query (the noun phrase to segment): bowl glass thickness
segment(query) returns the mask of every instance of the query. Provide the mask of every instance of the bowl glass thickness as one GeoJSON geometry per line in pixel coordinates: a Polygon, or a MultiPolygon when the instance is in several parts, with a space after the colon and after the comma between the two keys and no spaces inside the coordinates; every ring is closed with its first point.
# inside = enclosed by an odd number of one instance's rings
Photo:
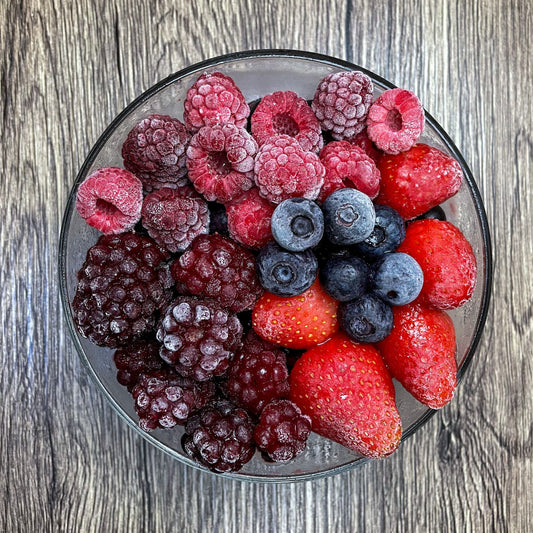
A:
{"type": "MultiPolygon", "coordinates": [[[[358,66],[330,57],[296,51],[268,50],[242,53],[215,58],[190,67],[165,79],[132,102],[107,128],[89,154],[78,175],[69,197],[61,229],[59,264],[61,294],[66,318],[76,349],[92,377],[120,416],[153,445],[186,464],[200,468],[183,453],[180,442],[183,427],[146,433],[138,427],[131,394],[116,381],[116,371],[112,358],[113,351],[93,345],[79,334],[73,322],[70,304],[75,292],[78,271],[84,262],[87,250],[96,242],[100,234],[81,219],[75,209],[75,198],[78,185],[95,169],[110,166],[122,166],[121,147],[126,135],[135,124],[152,113],[167,114],[182,119],[183,105],[187,90],[201,73],[218,70],[232,77],[249,103],[275,90],[292,90],[307,99],[312,99],[319,80],[330,73],[345,70],[361,70],[372,78],[376,95],[393,86],[378,76],[358,66]]],[[[462,166],[466,178],[458,194],[443,205],[447,218],[461,229],[473,247],[478,266],[478,283],[472,299],[463,307],[450,313],[453,318],[457,335],[457,359],[460,379],[472,358],[485,321],[491,286],[491,264],[490,241],[483,205],[471,173],[461,155],[446,134],[428,113],[427,120],[421,141],[437,147],[456,158],[462,166]]],[[[312,434],[305,452],[289,464],[264,463],[259,454],[239,472],[226,476],[246,480],[282,482],[310,479],[332,474],[363,464],[366,460],[354,452],[329,440],[312,434]]],[[[434,412],[414,399],[396,382],[398,408],[402,418],[404,439],[419,429],[434,412]]]]}

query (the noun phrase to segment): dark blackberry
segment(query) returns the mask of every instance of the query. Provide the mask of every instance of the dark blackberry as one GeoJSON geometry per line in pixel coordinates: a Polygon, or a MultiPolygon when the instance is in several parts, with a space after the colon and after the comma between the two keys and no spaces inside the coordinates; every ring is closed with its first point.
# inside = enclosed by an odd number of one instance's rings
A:
{"type": "Polygon", "coordinates": [[[237,407],[228,400],[215,400],[190,417],[185,425],[185,433],[182,438],[182,446],[187,455],[200,464],[215,472],[221,473],[238,471],[251,460],[255,452],[254,433],[254,425],[250,417],[245,410],[237,407]]]}
{"type": "Polygon", "coordinates": [[[263,291],[256,274],[255,258],[253,254],[228,238],[217,234],[211,235],[201,235],[197,237],[179,259],[172,264],[171,269],[172,275],[179,285],[187,294],[217,299],[222,306],[227,307],[232,311],[237,312],[252,309],[254,305],[261,295],[263,291]]]}
{"type": "Polygon", "coordinates": [[[235,314],[220,306],[216,301],[187,296],[181,296],[171,302],[160,322],[157,333],[157,340],[162,343],[160,350],[160,357],[169,364],[173,366],[178,373],[186,377],[191,377],[199,381],[205,381],[225,373],[232,358],[241,345],[242,333],[242,326],[235,314]]]}
{"type": "Polygon", "coordinates": [[[177,425],[183,425],[192,413],[206,405],[215,396],[215,384],[209,381],[201,383],[189,378],[184,378],[167,368],[162,370],[142,375],[137,385],[133,388],[132,395],[135,401],[135,409],[139,417],[139,425],[143,430],[148,431],[158,428],[171,428],[177,425]]]}
{"type": "Polygon", "coordinates": [[[266,405],[261,414],[259,422],[255,429],[254,438],[258,448],[271,460],[277,462],[288,462],[305,450],[308,437],[311,431],[311,418],[303,414],[297,405],[288,400],[277,400],[266,405]]]}
{"type": "Polygon", "coordinates": [[[78,283],[72,305],[73,319],[80,333],[96,345],[112,348],[122,346],[140,338],[154,327],[160,309],[168,303],[172,294],[172,282],[167,264],[168,255],[151,238],[128,232],[115,235],[103,235],[87,253],[86,260],[78,273],[78,283]]]}

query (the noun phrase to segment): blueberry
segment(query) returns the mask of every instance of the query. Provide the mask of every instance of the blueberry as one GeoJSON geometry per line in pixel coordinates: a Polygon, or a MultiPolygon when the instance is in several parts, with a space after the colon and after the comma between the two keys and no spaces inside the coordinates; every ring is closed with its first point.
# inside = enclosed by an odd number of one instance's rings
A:
{"type": "Polygon", "coordinates": [[[327,238],[331,243],[341,245],[351,245],[365,240],[371,233],[374,227],[375,221],[375,210],[371,199],[363,193],[353,188],[343,188],[335,191],[329,195],[323,203],[322,208],[324,214],[325,234],[327,238]]]}
{"type": "Polygon", "coordinates": [[[367,292],[370,268],[365,261],[357,257],[337,257],[329,260],[321,269],[319,273],[319,279],[324,290],[333,298],[339,301],[347,301],[359,298],[367,292]]]}
{"type": "Polygon", "coordinates": [[[210,234],[217,233],[221,235],[229,235],[227,223],[227,216],[225,207],[222,204],[215,202],[208,203],[210,219],[209,232],[210,234]]]}
{"type": "Polygon", "coordinates": [[[391,305],[404,305],[413,301],[419,294],[422,288],[424,278],[422,269],[414,258],[405,253],[397,252],[386,254],[373,265],[372,282],[372,292],[383,300],[391,305]]]}
{"type": "Polygon", "coordinates": [[[280,296],[294,296],[300,294],[309,288],[317,277],[318,267],[317,259],[311,250],[300,252],[291,252],[282,248],[272,240],[260,250],[256,259],[257,270],[259,281],[267,291],[280,296]]]}
{"type": "Polygon", "coordinates": [[[364,257],[368,259],[376,259],[388,252],[394,252],[405,238],[405,222],[399,213],[391,207],[384,205],[375,205],[375,225],[370,235],[363,241],[355,245],[355,249],[364,257]]]}
{"type": "Polygon", "coordinates": [[[302,251],[316,246],[322,238],[324,231],[324,221],[322,212],[319,206],[314,202],[304,198],[290,198],[280,203],[274,210],[271,220],[271,224],[272,234],[277,243],[284,248],[291,251],[302,251]]]}
{"type": "Polygon", "coordinates": [[[353,339],[359,342],[371,343],[380,341],[387,337],[391,331],[393,326],[393,314],[392,309],[389,305],[379,298],[371,293],[367,293],[359,299],[348,302],[340,302],[338,310],[340,327],[353,339]]]}
{"type": "Polygon", "coordinates": [[[442,221],[446,221],[446,215],[442,207],[438,205],[432,208],[426,212],[418,216],[415,220],[428,219],[434,219],[442,221]]]}

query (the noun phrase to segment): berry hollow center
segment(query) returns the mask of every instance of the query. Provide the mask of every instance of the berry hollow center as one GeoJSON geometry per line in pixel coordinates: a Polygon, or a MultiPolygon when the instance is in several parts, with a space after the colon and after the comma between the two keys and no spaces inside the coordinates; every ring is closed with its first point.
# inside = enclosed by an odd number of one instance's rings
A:
{"type": "Polygon", "coordinates": [[[294,137],[300,132],[299,128],[295,120],[291,116],[282,113],[278,113],[273,117],[272,122],[272,126],[276,133],[281,134],[285,134],[294,137]]]}
{"type": "Polygon", "coordinates": [[[314,226],[311,220],[307,217],[301,215],[297,215],[291,222],[291,230],[294,235],[298,237],[305,237],[312,234],[314,230],[314,226]]]}
{"type": "Polygon", "coordinates": [[[111,203],[105,200],[99,198],[96,201],[95,207],[97,212],[102,215],[108,218],[114,218],[121,215],[121,211],[117,207],[111,203]]]}
{"type": "Polygon", "coordinates": [[[355,223],[359,217],[359,215],[352,205],[344,205],[339,208],[336,214],[337,223],[342,226],[349,227],[355,223]]]}
{"type": "Polygon", "coordinates": [[[227,153],[223,151],[214,151],[208,153],[208,162],[209,168],[217,174],[225,176],[229,174],[232,170],[232,166],[229,160],[228,161],[227,153]]]}
{"type": "Polygon", "coordinates": [[[392,131],[399,131],[402,129],[403,123],[402,117],[400,113],[397,109],[392,109],[387,112],[386,121],[388,128],[392,131]]]}

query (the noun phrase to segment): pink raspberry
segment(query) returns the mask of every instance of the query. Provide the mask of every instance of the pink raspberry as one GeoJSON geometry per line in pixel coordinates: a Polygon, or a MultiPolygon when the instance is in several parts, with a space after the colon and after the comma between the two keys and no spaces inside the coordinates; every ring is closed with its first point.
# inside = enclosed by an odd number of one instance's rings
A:
{"type": "Polygon", "coordinates": [[[178,189],[162,188],[147,195],[144,200],[142,210],[142,223],[152,238],[162,247],[172,253],[184,251],[197,235],[209,233],[209,213],[207,202],[191,187],[182,187],[178,189]]]}
{"type": "Polygon", "coordinates": [[[293,138],[287,135],[278,135],[260,148],[255,161],[255,180],[261,196],[274,203],[279,203],[286,199],[293,197],[303,197],[310,200],[316,199],[324,181],[325,170],[317,155],[312,152],[304,151],[299,143],[293,138]]]}
{"type": "Polygon", "coordinates": [[[165,115],[153,114],[139,122],[129,133],[122,147],[122,155],[125,168],[136,175],[142,181],[144,189],[148,192],[163,187],[175,188],[187,184],[185,160],[187,146],[190,140],[190,136],[182,122],[175,118],[165,115]]]}
{"type": "Polygon", "coordinates": [[[204,126],[212,126],[216,124],[231,123],[239,127],[245,127],[250,111],[249,107],[233,79],[219,72],[203,73],[188,90],[184,104],[184,120],[187,128],[194,133],[204,126]]]}
{"type": "Polygon", "coordinates": [[[265,199],[261,197],[257,188],[253,187],[235,200],[226,205],[227,220],[230,237],[247,247],[258,249],[265,245],[272,237],[270,222],[275,206],[265,199]]]}
{"type": "Polygon", "coordinates": [[[268,142],[275,135],[284,134],[295,138],[300,144],[304,150],[318,153],[323,145],[323,139],[319,122],[306,100],[300,97],[294,91],[277,91],[271,94],[264,96],[251,116],[251,128],[252,134],[260,146],[268,142]]]}
{"type": "Polygon", "coordinates": [[[414,93],[405,89],[395,88],[382,93],[370,108],[367,119],[367,132],[369,137],[379,149],[389,154],[396,154],[408,150],[420,139],[424,126],[424,111],[420,102],[414,93]]]}
{"type": "Polygon", "coordinates": [[[112,234],[121,233],[132,229],[140,219],[143,198],[141,181],[129,171],[116,167],[105,167],[97,170],[87,177],[78,188],[76,202],[76,208],[81,217],[85,219],[88,224],[105,234],[112,234]]]}
{"type": "Polygon", "coordinates": [[[323,130],[331,132],[331,136],[337,140],[351,140],[364,129],[366,117],[373,98],[373,85],[371,79],[363,73],[358,71],[350,71],[348,72],[339,72],[330,74],[321,80],[315,93],[311,107],[318,119],[323,130]]]}
{"type": "Polygon", "coordinates": [[[351,187],[359,190],[371,198],[375,198],[379,191],[381,175],[374,161],[360,148],[347,141],[334,141],[327,144],[320,153],[320,158],[325,168],[325,175],[324,184],[317,199],[322,202],[334,191],[341,188],[351,187]]]}
{"type": "Polygon", "coordinates": [[[350,142],[356,146],[362,149],[377,165],[380,158],[383,152],[377,148],[369,138],[367,132],[366,128],[355,136],[350,142]]]}
{"type": "Polygon", "coordinates": [[[202,127],[192,138],[187,153],[187,165],[189,172],[189,177],[197,191],[209,201],[228,202],[253,186],[254,159],[258,149],[258,145],[251,135],[244,129],[231,124],[218,124],[218,125],[202,127]]]}

